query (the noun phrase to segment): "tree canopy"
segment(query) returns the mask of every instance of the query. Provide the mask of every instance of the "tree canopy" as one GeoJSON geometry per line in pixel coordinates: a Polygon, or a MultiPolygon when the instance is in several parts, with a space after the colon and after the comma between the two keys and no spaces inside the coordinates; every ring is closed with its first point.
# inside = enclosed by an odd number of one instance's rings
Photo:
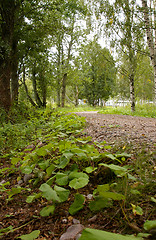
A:
{"type": "Polygon", "coordinates": [[[146,1],[143,0],[141,4],[135,1],[127,0],[113,1],[85,1],[81,0],[77,1],[67,1],[33,0],[29,1],[25,0],[0,0],[0,107],[8,111],[13,104],[17,104],[22,100],[27,99],[33,106],[40,107],[45,107],[51,100],[57,103],[58,106],[64,107],[69,100],[78,102],[78,98],[83,98],[87,99],[89,104],[94,105],[99,104],[99,101],[106,101],[110,96],[123,95],[119,86],[129,86],[129,93],[127,92],[124,97],[131,99],[131,110],[135,111],[135,98],[145,100],[155,101],[155,53],[154,49],[155,29],[155,4],[151,0],[151,5],[146,1]],[[145,88],[141,87],[145,82],[145,78],[147,83],[145,88]],[[150,66],[148,58],[151,58],[152,68],[150,66]],[[70,73],[77,74],[79,81],[74,76],[70,73]],[[145,72],[144,63],[148,66],[145,72]],[[147,41],[144,39],[147,34],[147,41]]]}

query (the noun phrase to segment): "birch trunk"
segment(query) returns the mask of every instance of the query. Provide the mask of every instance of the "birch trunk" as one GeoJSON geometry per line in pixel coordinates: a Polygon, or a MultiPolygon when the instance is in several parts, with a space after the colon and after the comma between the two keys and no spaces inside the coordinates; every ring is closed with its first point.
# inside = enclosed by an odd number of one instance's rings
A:
{"type": "MultiPolygon", "coordinates": [[[[147,0],[142,0],[142,4],[144,15],[145,28],[146,28],[147,41],[150,53],[151,62],[153,67],[154,75],[154,98],[153,98],[155,105],[156,103],[156,31],[155,27],[154,30],[153,32],[152,23],[150,19],[152,19],[150,13],[149,8],[147,2],[147,0]]],[[[154,23],[156,20],[156,13],[155,9],[156,7],[156,3],[155,0],[153,4],[154,8],[154,23]]],[[[155,24],[153,25],[155,26],[155,24]]]]}

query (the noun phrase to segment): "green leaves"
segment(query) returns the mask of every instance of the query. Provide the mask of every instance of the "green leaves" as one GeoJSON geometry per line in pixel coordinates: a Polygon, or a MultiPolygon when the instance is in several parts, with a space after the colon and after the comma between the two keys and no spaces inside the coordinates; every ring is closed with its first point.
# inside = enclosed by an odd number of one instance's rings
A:
{"type": "Polygon", "coordinates": [[[117,176],[121,177],[125,176],[128,172],[128,170],[124,167],[123,167],[116,165],[112,164],[108,164],[100,163],[99,166],[102,166],[110,168],[117,176]]]}
{"type": "Polygon", "coordinates": [[[19,237],[20,239],[25,240],[33,240],[39,237],[40,233],[40,231],[38,230],[36,230],[34,231],[29,234],[23,235],[19,237]]]}
{"type": "Polygon", "coordinates": [[[82,188],[88,184],[89,180],[89,178],[87,174],[80,172],[73,172],[69,175],[69,179],[73,179],[69,182],[69,186],[72,188],[77,189],[82,188]]]}
{"type": "Polygon", "coordinates": [[[108,207],[112,206],[112,204],[111,200],[104,198],[100,196],[98,196],[94,198],[96,199],[92,201],[91,201],[89,205],[90,210],[94,212],[95,211],[99,211],[104,208],[108,208],[108,207]]]}
{"type": "Polygon", "coordinates": [[[148,231],[152,229],[156,228],[156,220],[150,220],[152,221],[147,220],[144,224],[144,228],[147,232],[148,231]]]}
{"type": "Polygon", "coordinates": [[[54,188],[54,189],[59,197],[61,203],[62,202],[63,202],[67,200],[69,196],[70,192],[70,191],[64,188],[60,187],[59,187],[55,185],[54,188]]]}
{"type": "Polygon", "coordinates": [[[43,217],[49,216],[51,214],[52,215],[53,214],[55,210],[55,206],[53,205],[51,206],[47,206],[43,208],[40,212],[40,215],[43,217]]]}
{"type": "Polygon", "coordinates": [[[133,204],[131,204],[133,213],[135,215],[143,215],[143,212],[142,208],[133,204]]]}
{"type": "Polygon", "coordinates": [[[125,198],[125,196],[121,194],[113,192],[109,192],[110,186],[109,188],[109,184],[104,184],[106,185],[100,185],[97,187],[97,191],[98,191],[100,196],[104,198],[115,200],[124,200],[125,198]]]}
{"type": "Polygon", "coordinates": [[[49,201],[52,200],[55,202],[60,202],[60,199],[57,195],[56,191],[51,188],[48,184],[45,183],[41,185],[39,189],[41,191],[42,191],[43,196],[49,201]]]}
{"type": "Polygon", "coordinates": [[[56,184],[60,185],[61,186],[69,184],[68,183],[68,175],[64,173],[59,173],[59,171],[56,175],[56,184]]]}
{"type": "Polygon", "coordinates": [[[97,196],[96,195],[94,199],[91,203],[90,201],[89,207],[91,211],[98,211],[104,208],[108,208],[108,207],[112,206],[112,200],[124,200],[125,198],[125,196],[121,194],[113,192],[109,192],[110,188],[109,184],[105,184],[103,185],[98,185],[97,189],[93,192],[96,194],[100,194],[97,196]]]}
{"type": "Polygon", "coordinates": [[[140,240],[143,238],[131,236],[126,236],[119,234],[112,233],[104,231],[93,229],[87,228],[85,229],[84,229],[80,238],[78,239],[81,240],[98,240],[96,239],[101,240],[135,240],[140,239],[140,240]]]}
{"type": "Polygon", "coordinates": [[[75,197],[75,199],[72,205],[70,206],[69,211],[70,214],[73,215],[75,214],[85,206],[83,205],[85,200],[85,197],[81,194],[76,194],[75,197]]]}

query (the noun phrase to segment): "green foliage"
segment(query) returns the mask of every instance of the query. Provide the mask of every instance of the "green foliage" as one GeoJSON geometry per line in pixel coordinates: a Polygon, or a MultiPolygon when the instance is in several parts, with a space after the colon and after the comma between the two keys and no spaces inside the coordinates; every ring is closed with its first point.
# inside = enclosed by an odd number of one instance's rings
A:
{"type": "Polygon", "coordinates": [[[82,209],[83,209],[84,205],[83,206],[85,199],[85,197],[81,194],[76,194],[75,197],[75,199],[71,206],[70,205],[69,212],[72,216],[73,215],[75,214],[82,209]]]}
{"type": "Polygon", "coordinates": [[[87,240],[85,239],[90,240],[113,240],[111,239],[116,240],[134,240],[141,239],[139,240],[143,239],[139,237],[129,236],[118,234],[108,232],[94,229],[87,228],[85,229],[84,229],[80,238],[80,240],[87,240]]]}
{"type": "Polygon", "coordinates": [[[51,214],[52,215],[54,213],[55,207],[54,205],[50,206],[47,206],[43,208],[40,212],[40,214],[42,217],[46,217],[50,215],[51,214]]]}
{"type": "Polygon", "coordinates": [[[147,232],[148,231],[152,229],[156,228],[156,220],[151,221],[153,220],[149,221],[148,219],[144,224],[144,228],[147,232]]]}
{"type": "Polygon", "coordinates": [[[114,61],[108,49],[104,48],[103,48],[94,40],[84,47],[83,52],[81,57],[81,61],[82,69],[84,73],[83,81],[82,86],[83,84],[83,91],[80,97],[81,98],[85,98],[89,101],[87,102],[93,106],[94,106],[98,104],[99,99],[106,101],[112,94],[116,76],[116,71],[114,61]]]}
{"type": "MultiPolygon", "coordinates": [[[[42,133],[40,136],[40,145],[37,140],[33,142],[33,146],[25,149],[21,153],[13,154],[11,160],[11,168],[2,168],[0,171],[1,176],[7,176],[7,174],[18,172],[19,179],[23,179],[23,174],[30,174],[30,179],[26,184],[26,188],[19,187],[10,187],[10,182],[0,183],[0,192],[6,192],[8,197],[6,200],[11,200],[18,194],[23,194],[27,195],[26,202],[30,204],[35,201],[38,203],[43,197],[45,204],[40,213],[40,217],[45,217],[53,215],[59,204],[60,208],[63,202],[68,203],[71,198],[75,200],[71,205],[68,210],[71,215],[77,214],[81,209],[83,212],[84,206],[94,212],[100,211],[106,208],[113,208],[119,204],[120,208],[124,204],[133,213],[134,217],[144,214],[144,208],[137,201],[144,190],[146,185],[139,184],[139,187],[133,187],[137,182],[138,173],[135,172],[133,166],[126,165],[127,161],[132,156],[124,151],[123,152],[113,153],[112,149],[106,145],[105,141],[100,143],[96,142],[91,142],[91,138],[82,136],[82,129],[84,125],[84,119],[77,116],[53,111],[52,113],[41,111],[40,116],[37,120],[40,124],[42,120],[42,133]],[[88,199],[83,193],[88,193],[88,189],[93,189],[92,198],[88,199]],[[129,173],[135,173],[135,177],[129,173]]],[[[152,205],[155,201],[151,194],[150,199],[152,205]]],[[[8,157],[7,153],[3,158],[8,157]]],[[[1,232],[5,235],[5,230],[1,232]]]]}
{"type": "Polygon", "coordinates": [[[106,114],[112,114],[129,115],[138,116],[147,117],[156,118],[156,106],[153,104],[136,104],[136,109],[134,113],[132,113],[129,105],[124,107],[114,107],[116,108],[111,107],[107,107],[102,110],[98,111],[101,113],[106,114]]]}
{"type": "Polygon", "coordinates": [[[40,231],[38,230],[36,230],[34,231],[29,234],[23,235],[19,237],[20,239],[25,240],[33,240],[39,237],[40,233],[40,231]]]}

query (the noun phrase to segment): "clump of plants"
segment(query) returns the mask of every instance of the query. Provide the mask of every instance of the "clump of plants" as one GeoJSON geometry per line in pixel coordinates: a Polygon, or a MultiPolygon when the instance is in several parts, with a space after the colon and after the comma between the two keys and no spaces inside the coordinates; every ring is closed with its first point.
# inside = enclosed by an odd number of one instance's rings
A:
{"type": "MultiPolygon", "coordinates": [[[[123,216],[128,224],[132,224],[128,216],[130,212],[135,217],[143,215],[144,211],[142,204],[140,201],[141,191],[138,186],[143,184],[139,179],[139,175],[134,170],[133,166],[129,165],[127,159],[131,159],[131,155],[123,151],[121,154],[111,153],[105,141],[100,143],[92,142],[91,137],[84,137],[82,131],[85,124],[85,119],[74,114],[67,114],[55,111],[53,112],[48,111],[46,112],[41,112],[39,119],[31,119],[29,128],[34,133],[33,138],[29,139],[29,145],[9,156],[11,162],[11,166],[5,168],[1,167],[0,172],[0,176],[3,180],[0,185],[0,191],[5,194],[6,204],[11,203],[16,196],[24,193],[26,203],[31,205],[34,202],[38,203],[40,201],[44,202],[44,206],[40,209],[38,218],[46,217],[55,214],[59,206],[59,210],[63,203],[68,203],[68,213],[73,216],[86,208],[94,214],[105,209],[113,208],[117,206],[121,208],[123,216]],[[13,187],[7,177],[14,173],[16,177],[14,186],[13,187]],[[90,197],[87,197],[89,191],[90,197]]],[[[127,237],[97,230],[85,229],[80,239],[94,239],[94,235],[98,233],[99,239],[103,238],[107,240],[112,239],[130,239],[127,237]]],[[[36,230],[29,234],[20,236],[21,239],[36,239],[40,234],[40,230],[36,230]]],[[[1,236],[17,230],[13,226],[9,226],[0,230],[1,236]]],[[[155,196],[150,195],[151,207],[156,201],[155,196]]],[[[4,159],[9,157],[5,154],[1,157],[4,159]]],[[[20,131],[21,137],[24,130],[20,131]]],[[[12,143],[16,150],[16,144],[12,143]]],[[[133,235],[131,239],[137,239],[133,235]]],[[[153,229],[153,225],[149,227],[153,229]]]]}

